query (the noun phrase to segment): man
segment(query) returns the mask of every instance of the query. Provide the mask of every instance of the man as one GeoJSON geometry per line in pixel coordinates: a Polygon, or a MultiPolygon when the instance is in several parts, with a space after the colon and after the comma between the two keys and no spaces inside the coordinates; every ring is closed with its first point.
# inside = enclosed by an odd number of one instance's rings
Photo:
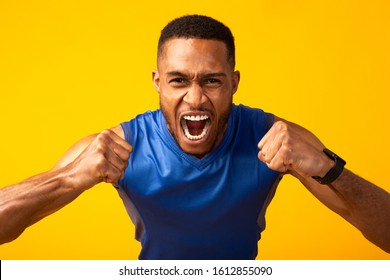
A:
{"type": "Polygon", "coordinates": [[[267,207],[283,174],[290,174],[296,177],[323,203],[355,226],[371,241],[386,251],[390,252],[390,194],[344,169],[345,161],[325,148],[318,138],[304,128],[257,109],[234,105],[231,100],[239,85],[240,73],[234,70],[235,64],[234,39],[229,29],[221,23],[209,17],[194,15],[179,18],[171,22],[162,30],[158,47],[158,70],[153,71],[153,83],[160,96],[160,110],[143,114],[130,121],[96,135],[86,137],[71,147],[52,169],[15,185],[2,189],[0,193],[0,243],[9,242],[21,234],[25,228],[69,203],[86,190],[102,181],[112,183],[117,189],[136,228],[136,237],[142,244],[141,259],[254,259],[257,254],[257,242],[264,227],[264,216],[267,207]]]}

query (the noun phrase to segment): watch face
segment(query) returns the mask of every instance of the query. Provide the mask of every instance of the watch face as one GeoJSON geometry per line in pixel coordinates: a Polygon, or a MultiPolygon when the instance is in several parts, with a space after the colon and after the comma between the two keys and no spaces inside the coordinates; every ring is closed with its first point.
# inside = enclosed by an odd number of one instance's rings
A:
{"type": "Polygon", "coordinates": [[[338,156],[336,154],[329,150],[330,149],[325,148],[323,151],[328,157],[334,160],[336,160],[334,159],[338,156]]]}
{"type": "Polygon", "coordinates": [[[343,159],[333,152],[326,148],[323,151],[327,156],[336,162],[339,161],[345,165],[346,163],[343,159]]]}

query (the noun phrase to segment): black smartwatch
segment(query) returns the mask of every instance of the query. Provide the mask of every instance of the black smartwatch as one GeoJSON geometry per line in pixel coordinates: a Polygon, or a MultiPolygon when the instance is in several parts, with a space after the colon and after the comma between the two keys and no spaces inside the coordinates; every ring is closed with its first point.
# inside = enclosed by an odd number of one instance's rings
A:
{"type": "Polygon", "coordinates": [[[340,176],[343,170],[346,163],[343,159],[328,149],[326,147],[323,151],[327,156],[335,162],[334,166],[330,169],[324,177],[314,176],[311,177],[322,184],[330,184],[340,176]]]}

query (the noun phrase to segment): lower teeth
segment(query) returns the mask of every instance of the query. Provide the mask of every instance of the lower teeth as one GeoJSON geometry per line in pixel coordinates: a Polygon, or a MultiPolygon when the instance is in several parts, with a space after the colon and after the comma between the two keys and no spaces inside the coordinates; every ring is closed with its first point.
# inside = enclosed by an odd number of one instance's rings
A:
{"type": "Polygon", "coordinates": [[[208,129],[210,125],[209,121],[207,121],[205,127],[203,129],[201,134],[199,135],[191,135],[188,128],[186,123],[185,120],[182,120],[182,126],[185,136],[190,140],[199,140],[203,138],[207,133],[208,129]]]}

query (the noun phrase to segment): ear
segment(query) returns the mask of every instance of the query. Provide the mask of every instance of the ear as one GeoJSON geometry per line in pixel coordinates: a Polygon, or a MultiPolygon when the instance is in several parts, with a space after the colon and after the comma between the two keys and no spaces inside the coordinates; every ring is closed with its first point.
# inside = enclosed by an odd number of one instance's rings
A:
{"type": "Polygon", "coordinates": [[[152,73],[152,79],[155,90],[159,93],[160,93],[160,81],[159,74],[158,70],[153,70],[152,73]]]}
{"type": "Polygon", "coordinates": [[[233,79],[232,84],[233,82],[232,86],[233,84],[233,94],[237,91],[240,80],[240,73],[239,71],[235,71],[233,74],[233,79]]]}

